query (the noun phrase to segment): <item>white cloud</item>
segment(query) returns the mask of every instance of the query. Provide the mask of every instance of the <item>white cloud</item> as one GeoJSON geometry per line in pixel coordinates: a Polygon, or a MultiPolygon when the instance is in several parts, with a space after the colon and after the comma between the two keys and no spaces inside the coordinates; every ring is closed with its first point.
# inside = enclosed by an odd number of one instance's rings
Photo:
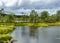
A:
{"type": "Polygon", "coordinates": [[[49,3],[56,1],[57,0],[29,0],[32,2],[30,3],[37,2],[49,3]]]}
{"type": "MultiPolygon", "coordinates": [[[[17,14],[20,13],[21,10],[20,10],[21,8],[25,8],[26,9],[28,8],[28,9],[34,9],[35,8],[35,9],[42,9],[43,8],[45,9],[45,8],[57,8],[60,7],[60,4],[59,3],[60,1],[59,0],[0,0],[0,6],[2,6],[3,7],[3,3],[4,3],[5,9],[6,12],[13,12],[16,13],[17,12],[17,14]],[[4,2],[2,3],[2,2],[4,2]],[[18,4],[18,5],[17,5],[18,4]],[[6,8],[7,8],[7,9],[6,8]],[[14,10],[13,9],[14,9],[14,10]],[[18,9],[19,9],[19,10],[18,9]],[[7,10],[7,11],[6,10],[7,10]]],[[[28,10],[24,10],[24,12],[28,12],[28,10]]],[[[51,11],[51,12],[53,12],[51,11]]],[[[30,10],[29,11],[30,11],[30,10]]]]}
{"type": "Polygon", "coordinates": [[[31,0],[29,1],[34,2],[40,1],[42,0],[31,0]]]}
{"type": "Polygon", "coordinates": [[[5,6],[8,7],[12,6],[19,0],[0,0],[2,3],[3,1],[2,5],[4,3],[5,6]]]}
{"type": "Polygon", "coordinates": [[[57,0],[0,0],[1,1],[4,2],[2,4],[4,3],[6,7],[11,7],[11,6],[14,6],[18,2],[18,5],[21,5],[23,3],[27,1],[28,3],[30,2],[32,4],[32,3],[41,2],[45,4],[48,4],[51,3],[57,0]],[[28,1],[29,1],[29,2],[28,1]]]}
{"type": "Polygon", "coordinates": [[[2,6],[2,2],[0,0],[0,6],[2,6]]]}
{"type": "Polygon", "coordinates": [[[22,1],[23,0],[18,0],[18,5],[21,5],[22,1]]]}
{"type": "Polygon", "coordinates": [[[17,2],[19,6],[20,4],[21,6],[22,0],[9,0],[8,2],[7,0],[6,6],[12,6],[16,4],[17,2]]]}
{"type": "Polygon", "coordinates": [[[15,5],[13,4],[15,4],[17,0],[11,0],[7,1],[8,2],[4,5],[8,7],[15,5]]]}

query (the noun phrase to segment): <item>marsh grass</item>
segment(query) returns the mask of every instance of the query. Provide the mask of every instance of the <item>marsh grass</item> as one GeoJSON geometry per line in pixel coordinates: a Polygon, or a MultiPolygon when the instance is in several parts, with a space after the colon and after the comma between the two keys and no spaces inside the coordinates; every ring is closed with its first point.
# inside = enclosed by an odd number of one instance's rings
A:
{"type": "Polygon", "coordinates": [[[11,40],[12,38],[10,35],[10,34],[15,28],[14,29],[15,26],[10,24],[10,25],[3,24],[5,25],[1,24],[0,25],[0,43],[7,43],[7,40],[11,40]]]}

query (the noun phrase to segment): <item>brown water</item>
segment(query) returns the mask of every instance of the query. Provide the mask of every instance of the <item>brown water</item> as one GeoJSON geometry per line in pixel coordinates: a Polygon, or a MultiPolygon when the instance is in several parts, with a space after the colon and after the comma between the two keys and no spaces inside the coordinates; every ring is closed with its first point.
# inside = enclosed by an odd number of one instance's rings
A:
{"type": "Polygon", "coordinates": [[[27,26],[17,26],[15,30],[13,31],[11,35],[12,35],[13,39],[17,40],[17,41],[13,43],[60,43],[60,27],[58,26],[54,26],[44,27],[40,27],[36,29],[32,29],[27,26]]]}

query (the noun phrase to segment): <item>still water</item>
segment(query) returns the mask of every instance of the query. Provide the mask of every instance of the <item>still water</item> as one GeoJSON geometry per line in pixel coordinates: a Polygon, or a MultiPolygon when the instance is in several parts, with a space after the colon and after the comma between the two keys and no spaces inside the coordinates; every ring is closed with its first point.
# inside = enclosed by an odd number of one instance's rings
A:
{"type": "Polygon", "coordinates": [[[13,31],[11,35],[12,35],[13,39],[17,40],[17,41],[13,43],[60,43],[60,27],[58,26],[54,26],[44,27],[40,27],[36,29],[32,28],[34,29],[32,29],[27,26],[17,26],[15,30],[13,31]]]}

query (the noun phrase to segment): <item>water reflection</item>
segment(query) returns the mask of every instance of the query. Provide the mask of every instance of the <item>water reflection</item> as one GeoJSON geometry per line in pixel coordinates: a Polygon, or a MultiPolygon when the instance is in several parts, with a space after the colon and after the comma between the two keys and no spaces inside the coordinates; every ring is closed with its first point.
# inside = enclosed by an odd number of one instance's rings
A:
{"type": "Polygon", "coordinates": [[[59,35],[60,37],[60,27],[58,26],[54,26],[52,27],[46,27],[42,28],[44,27],[39,28],[39,43],[60,43],[60,39],[56,39],[59,35]]]}
{"type": "Polygon", "coordinates": [[[30,29],[30,36],[35,38],[36,37],[37,39],[37,34],[38,30],[37,32],[38,29],[30,29]]]}
{"type": "Polygon", "coordinates": [[[53,26],[49,27],[39,27],[38,29],[30,28],[27,26],[20,26],[15,28],[17,29],[11,34],[14,40],[15,38],[17,41],[13,43],[60,43],[60,27],[59,26],[55,26],[51,27],[53,26]]]}
{"type": "Polygon", "coordinates": [[[25,26],[24,25],[21,29],[22,33],[21,32],[22,35],[23,43],[30,43],[29,40],[30,36],[29,38],[29,27],[25,26]]]}

